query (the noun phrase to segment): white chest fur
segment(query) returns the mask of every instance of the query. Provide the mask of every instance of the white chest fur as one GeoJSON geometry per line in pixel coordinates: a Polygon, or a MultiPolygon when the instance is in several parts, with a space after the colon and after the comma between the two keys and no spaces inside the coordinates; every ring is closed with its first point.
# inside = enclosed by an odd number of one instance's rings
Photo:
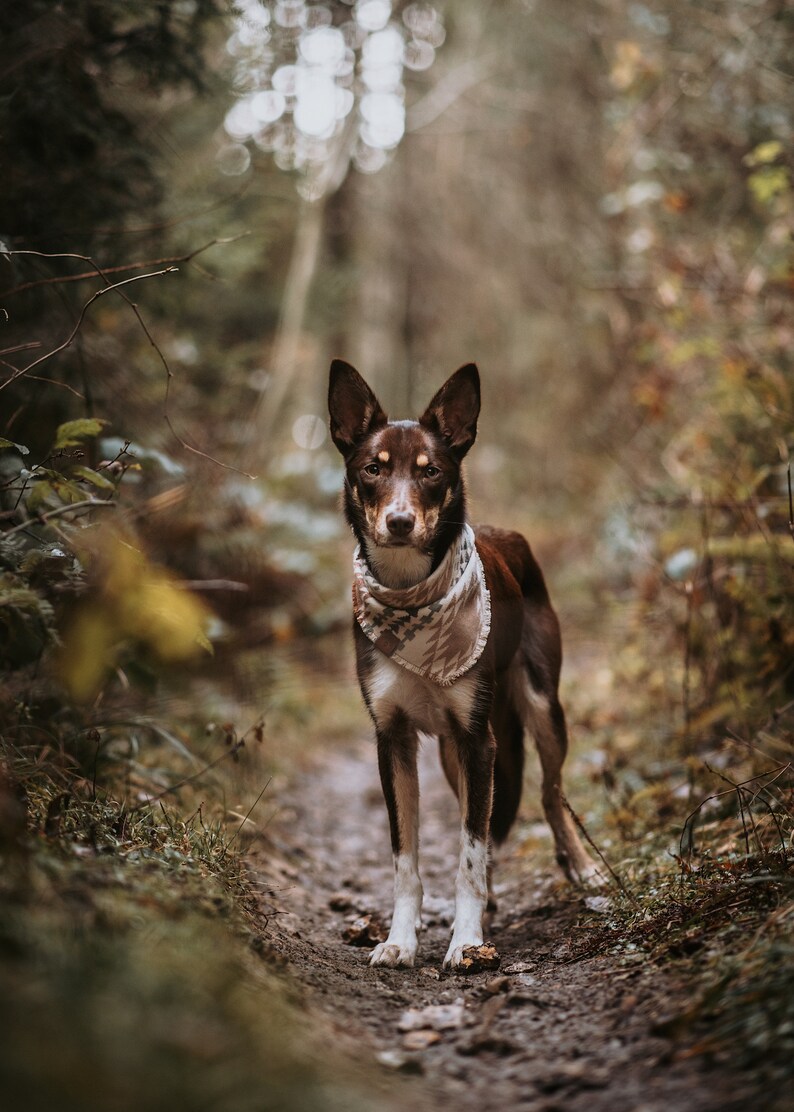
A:
{"type": "Polygon", "coordinates": [[[397,589],[413,586],[427,577],[430,572],[432,561],[429,555],[411,546],[388,547],[366,542],[367,557],[375,577],[386,587],[397,589]]]}
{"type": "Polygon", "coordinates": [[[397,710],[403,711],[417,730],[433,736],[439,736],[448,730],[449,723],[448,716],[450,711],[465,729],[469,726],[477,695],[477,680],[470,674],[465,675],[450,685],[444,687],[411,672],[378,652],[375,664],[367,680],[367,691],[371,708],[378,724],[386,726],[397,710]]]}

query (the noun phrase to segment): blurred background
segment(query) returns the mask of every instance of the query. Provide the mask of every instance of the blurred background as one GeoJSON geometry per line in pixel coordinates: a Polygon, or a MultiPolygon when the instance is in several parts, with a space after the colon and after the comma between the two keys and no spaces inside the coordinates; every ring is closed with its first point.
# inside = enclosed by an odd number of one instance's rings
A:
{"type": "Polygon", "coordinates": [[[353,686],[348,640],[350,538],[337,507],[342,469],[326,430],[327,367],[334,356],[356,364],[394,418],[414,415],[459,364],[477,361],[485,390],[479,441],[467,467],[473,518],[524,530],[542,561],[565,628],[567,697],[590,795],[583,811],[611,837],[637,841],[666,822],[682,822],[711,772],[771,785],[753,835],[762,856],[790,837],[792,709],[794,705],[794,545],[790,485],[794,377],[792,149],[794,14],[786,1],[457,0],[444,3],[175,0],[30,0],[0,12],[0,116],[3,152],[0,219],[0,662],[6,670],[0,713],[7,764],[28,787],[29,815],[59,825],[54,799],[107,770],[139,792],[174,782],[160,749],[184,746],[211,762],[265,718],[266,756],[234,788],[244,815],[267,770],[288,775],[307,747],[351,740],[368,729],[353,686]],[[54,780],[38,780],[43,751],[61,762],[54,780]]]}
{"type": "MultiPolygon", "coordinates": [[[[673,685],[679,726],[738,714],[745,726],[792,690],[787,468],[791,439],[791,11],[775,0],[720,4],[492,2],[427,3],[179,0],[124,5],[74,0],[4,13],[2,107],[6,154],[2,209],[4,521],[15,529],[34,513],[58,511],[76,500],[111,498],[151,558],[190,581],[216,617],[209,632],[218,650],[331,629],[346,616],[348,538],[335,506],[342,470],[326,432],[325,391],[330,357],[346,357],[369,379],[392,416],[412,415],[459,364],[476,360],[485,382],[480,442],[469,463],[473,516],[524,528],[541,554],[572,639],[587,631],[605,640],[617,607],[623,626],[638,614],[652,666],[641,684],[673,685]],[[67,432],[53,457],[59,426],[85,419],[102,423],[67,432]]],[[[38,544],[36,583],[21,569],[31,534],[18,529],[10,571],[56,609],[85,572],[38,544]]],[[[610,671],[618,646],[605,642],[601,663],[610,671]]]]}

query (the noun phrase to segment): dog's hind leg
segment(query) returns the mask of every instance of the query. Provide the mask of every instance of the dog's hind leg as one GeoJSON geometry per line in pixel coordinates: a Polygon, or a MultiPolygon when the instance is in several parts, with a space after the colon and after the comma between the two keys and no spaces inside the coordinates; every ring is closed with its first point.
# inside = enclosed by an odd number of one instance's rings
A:
{"type": "Polygon", "coordinates": [[[370,965],[395,966],[413,966],[418,946],[417,932],[421,927],[422,886],[418,870],[418,813],[419,791],[417,764],[417,735],[404,713],[398,710],[393,715],[386,728],[377,730],[378,765],[389,819],[394,866],[394,908],[391,926],[387,940],[376,947],[370,959],[370,965]]]}
{"type": "Polygon", "coordinates": [[[569,879],[575,882],[596,881],[602,879],[598,869],[584,848],[572,819],[564,804],[562,789],[562,768],[568,748],[568,738],[565,717],[558,695],[562,655],[559,623],[543,586],[539,591],[536,582],[534,598],[525,589],[525,615],[521,651],[522,676],[516,694],[520,692],[522,716],[535,742],[541,763],[543,808],[554,838],[557,860],[569,879]]]}
{"type": "Polygon", "coordinates": [[[567,749],[567,730],[563,708],[555,694],[552,698],[530,689],[528,700],[529,724],[539,755],[542,773],[542,802],[545,815],[553,833],[557,860],[569,879],[579,883],[600,880],[599,870],[586,851],[563,800],[561,771],[567,749]]]}

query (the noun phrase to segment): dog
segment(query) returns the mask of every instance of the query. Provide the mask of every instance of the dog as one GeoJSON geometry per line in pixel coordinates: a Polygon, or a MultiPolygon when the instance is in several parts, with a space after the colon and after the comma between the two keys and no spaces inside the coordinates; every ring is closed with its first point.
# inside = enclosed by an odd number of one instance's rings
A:
{"type": "Polygon", "coordinates": [[[354,561],[354,630],[357,672],[363,698],[375,727],[379,771],[389,820],[394,866],[394,912],[388,938],[372,952],[371,966],[414,966],[417,952],[423,893],[418,867],[418,734],[437,736],[443,770],[459,801],[461,817],[460,857],[455,886],[455,919],[444,968],[460,969],[467,949],[483,944],[483,919],[489,896],[489,846],[503,843],[517,815],[522,789],[525,730],[533,735],[542,765],[542,805],[554,837],[557,860],[574,883],[597,879],[599,873],[583,846],[562,798],[561,771],[567,747],[566,721],[557,693],[562,657],[560,628],[539,566],[523,536],[506,530],[468,524],[462,463],[475,440],[480,409],[480,377],[475,364],[464,365],[442,385],[419,420],[390,420],[364,378],[347,362],[334,360],[329,373],[330,436],[345,460],[344,511],[358,544],[354,561]]]}

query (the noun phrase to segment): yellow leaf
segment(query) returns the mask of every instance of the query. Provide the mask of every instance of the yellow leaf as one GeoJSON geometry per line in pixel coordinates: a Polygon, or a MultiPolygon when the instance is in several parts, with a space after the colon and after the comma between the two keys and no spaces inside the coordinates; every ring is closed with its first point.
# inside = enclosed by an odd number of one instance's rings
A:
{"type": "Polygon", "coordinates": [[[783,152],[783,144],[777,140],[770,140],[762,143],[757,146],[743,158],[744,163],[749,166],[756,166],[771,163],[783,152]]]}
{"type": "Polygon", "coordinates": [[[111,615],[103,607],[87,602],[76,610],[62,638],[62,647],[57,658],[57,670],[61,680],[75,702],[88,702],[97,694],[106,675],[114,665],[116,656],[116,631],[111,615]]]}

